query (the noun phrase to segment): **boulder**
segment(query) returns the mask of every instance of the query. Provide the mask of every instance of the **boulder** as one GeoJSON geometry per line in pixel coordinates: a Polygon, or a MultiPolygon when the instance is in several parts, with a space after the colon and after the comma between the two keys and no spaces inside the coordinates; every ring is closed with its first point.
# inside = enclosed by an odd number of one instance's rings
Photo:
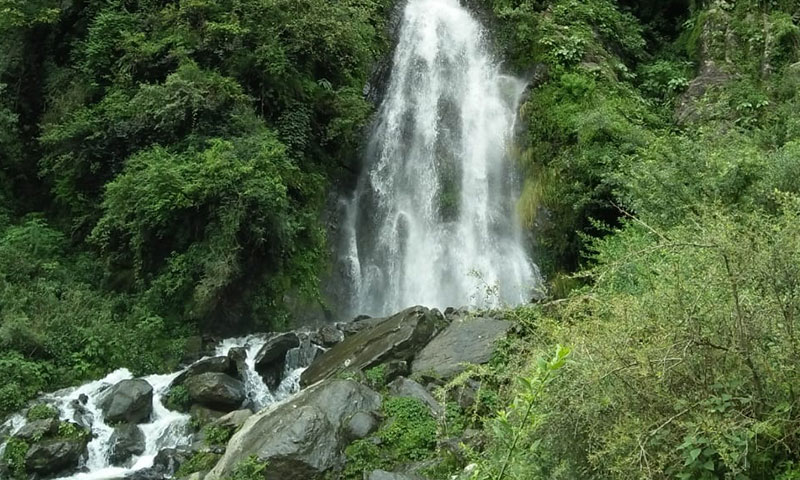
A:
{"type": "Polygon", "coordinates": [[[234,369],[236,378],[243,380],[245,379],[247,368],[246,362],[247,354],[247,349],[244,347],[234,347],[229,350],[227,356],[229,358],[234,369]]]}
{"type": "Polygon", "coordinates": [[[444,412],[441,406],[431,394],[420,384],[412,380],[401,377],[393,381],[388,386],[388,390],[391,395],[399,397],[408,397],[417,399],[423,402],[430,410],[432,414],[436,417],[442,416],[444,412]]]}
{"type": "Polygon", "coordinates": [[[126,422],[135,424],[145,421],[150,417],[153,407],[152,403],[153,393],[153,388],[148,382],[142,379],[131,379],[121,381],[112,387],[101,400],[99,405],[107,422],[112,423],[126,422]]]}
{"type": "Polygon", "coordinates": [[[269,464],[269,472],[272,477],[284,480],[302,480],[319,479],[330,469],[343,465],[343,449],[346,444],[347,420],[359,412],[377,413],[381,405],[381,396],[364,385],[349,380],[331,379],[300,392],[290,401],[277,404],[250,417],[230,441],[223,457],[206,477],[206,480],[218,480],[229,477],[238,463],[252,455],[269,464]]]}
{"type": "Polygon", "coordinates": [[[312,342],[325,347],[331,347],[344,340],[344,333],[333,325],[324,325],[311,335],[311,340],[312,342]]]}
{"type": "Polygon", "coordinates": [[[508,321],[487,317],[468,318],[455,318],[448,327],[423,348],[417,355],[412,364],[412,373],[431,374],[441,378],[449,379],[465,370],[467,364],[482,364],[489,361],[495,349],[495,342],[505,336],[512,324],[508,321]]]}
{"type": "Polygon", "coordinates": [[[245,388],[242,382],[224,373],[213,372],[210,372],[190,377],[185,381],[184,385],[188,392],[191,401],[220,411],[230,411],[239,407],[243,402],[245,398],[245,388]]]}
{"type": "Polygon", "coordinates": [[[38,442],[31,445],[26,454],[25,459],[26,471],[39,474],[45,475],[57,473],[67,470],[71,470],[77,467],[80,459],[86,452],[89,436],[87,435],[80,438],[71,439],[58,438],[38,442]]]}
{"type": "Polygon", "coordinates": [[[285,368],[287,351],[300,346],[300,340],[297,334],[293,332],[287,332],[270,338],[259,351],[256,356],[255,365],[255,369],[262,377],[266,385],[273,390],[279,386],[285,368]]]}
{"type": "Polygon", "coordinates": [[[204,426],[225,416],[228,412],[216,410],[200,405],[195,404],[190,407],[189,412],[194,425],[204,426]]]}
{"type": "Polygon", "coordinates": [[[51,419],[46,419],[29,422],[20,428],[13,436],[16,438],[23,440],[29,444],[42,438],[53,436],[57,434],[60,422],[57,418],[49,418],[51,419]]]}
{"type": "Polygon", "coordinates": [[[193,453],[187,450],[172,448],[164,448],[156,456],[153,462],[153,465],[150,470],[166,476],[172,476],[179,469],[181,465],[192,457],[193,453]]]}
{"type": "Polygon", "coordinates": [[[132,457],[140,455],[145,451],[145,437],[143,432],[137,425],[127,424],[123,424],[115,429],[111,436],[110,441],[111,446],[109,459],[113,465],[122,465],[128,462],[132,457]]]}
{"type": "Polygon", "coordinates": [[[237,371],[236,366],[228,356],[218,356],[198,361],[190,366],[175,378],[171,384],[171,387],[184,384],[189,378],[211,372],[228,374],[236,377],[237,371]]]}
{"type": "Polygon", "coordinates": [[[346,429],[347,440],[352,441],[365,438],[372,434],[378,429],[380,422],[373,413],[361,411],[354,414],[347,422],[346,429]]]}
{"type": "Polygon", "coordinates": [[[428,342],[443,319],[439,311],[417,306],[410,308],[376,323],[373,327],[365,329],[346,339],[323,354],[306,369],[301,376],[301,386],[307,386],[329,377],[342,370],[363,370],[391,360],[410,360],[428,342]]]}
{"type": "Polygon", "coordinates": [[[277,362],[282,361],[288,351],[300,345],[300,341],[298,335],[294,332],[287,332],[270,338],[259,351],[256,357],[256,369],[268,367],[277,362]]]}
{"type": "Polygon", "coordinates": [[[250,409],[242,409],[233,411],[211,422],[211,425],[216,427],[236,429],[240,428],[245,422],[249,418],[254,414],[250,409]]]}

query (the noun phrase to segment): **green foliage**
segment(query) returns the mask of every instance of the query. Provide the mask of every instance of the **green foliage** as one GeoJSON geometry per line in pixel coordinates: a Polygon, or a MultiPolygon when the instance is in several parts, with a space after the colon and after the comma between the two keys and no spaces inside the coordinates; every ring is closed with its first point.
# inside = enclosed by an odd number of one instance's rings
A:
{"type": "Polygon", "coordinates": [[[164,405],[169,409],[181,412],[188,412],[190,405],[190,399],[188,389],[182,385],[176,385],[169,390],[166,396],[164,405]]]}
{"type": "Polygon", "coordinates": [[[260,461],[257,456],[253,455],[236,465],[232,476],[225,480],[263,480],[267,473],[268,463],[260,461]]]}
{"type": "Polygon", "coordinates": [[[38,403],[30,408],[27,412],[26,416],[28,420],[32,421],[39,420],[49,419],[58,417],[58,412],[55,408],[50,405],[43,403],[38,403]]]}
{"type": "Polygon", "coordinates": [[[27,478],[25,467],[25,457],[30,446],[23,440],[16,438],[11,438],[8,441],[3,452],[2,462],[8,469],[15,480],[21,480],[27,478]]]}
{"type": "Polygon", "coordinates": [[[58,438],[71,439],[82,439],[90,437],[91,433],[90,431],[81,427],[76,424],[69,422],[63,421],[59,423],[57,434],[58,438]]]}
{"type": "Polygon", "coordinates": [[[368,385],[375,389],[379,389],[383,388],[386,384],[386,364],[382,364],[367,370],[363,372],[368,385]]]}
{"type": "Polygon", "coordinates": [[[202,430],[206,444],[211,446],[216,445],[226,445],[230,439],[234,432],[232,428],[210,425],[206,425],[202,430]]]}
{"type": "MultiPolygon", "coordinates": [[[[178,470],[175,474],[175,478],[184,478],[189,476],[194,473],[201,472],[208,472],[214,467],[221,457],[221,455],[210,452],[195,452],[188,460],[181,464],[178,470]]],[[[259,480],[263,479],[263,475],[259,480]]]]}
{"type": "Polygon", "coordinates": [[[390,469],[404,462],[420,461],[431,457],[435,452],[437,433],[437,423],[427,406],[420,400],[408,397],[388,397],[384,400],[383,409],[386,420],[374,437],[355,441],[345,449],[346,460],[344,478],[355,480],[363,477],[363,472],[378,469],[390,469]]]}

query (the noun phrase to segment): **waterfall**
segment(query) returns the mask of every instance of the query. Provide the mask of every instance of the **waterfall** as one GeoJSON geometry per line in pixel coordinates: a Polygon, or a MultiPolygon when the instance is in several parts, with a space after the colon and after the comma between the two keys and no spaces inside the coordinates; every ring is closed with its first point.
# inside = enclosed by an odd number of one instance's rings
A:
{"type": "Polygon", "coordinates": [[[346,274],[353,286],[353,313],[383,314],[416,304],[433,307],[464,306],[490,307],[525,302],[541,283],[538,271],[526,253],[514,206],[518,190],[509,151],[518,105],[526,83],[501,72],[487,45],[486,30],[457,0],[410,0],[405,7],[389,83],[367,149],[367,162],[348,210],[343,246],[346,274]]]}

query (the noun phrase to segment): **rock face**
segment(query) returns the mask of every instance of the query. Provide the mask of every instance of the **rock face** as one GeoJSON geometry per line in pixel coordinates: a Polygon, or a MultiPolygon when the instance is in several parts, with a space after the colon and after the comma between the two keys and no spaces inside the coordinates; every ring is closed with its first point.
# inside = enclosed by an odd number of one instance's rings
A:
{"type": "Polygon", "coordinates": [[[152,387],[147,381],[140,379],[131,379],[122,381],[113,386],[109,392],[99,403],[107,422],[114,423],[125,422],[134,424],[142,422],[148,419],[152,412],[152,405],[153,391],[152,387]]]}
{"type": "Polygon", "coordinates": [[[284,480],[307,480],[321,478],[326,471],[341,464],[343,460],[342,450],[346,442],[346,422],[358,412],[368,412],[374,414],[379,410],[381,403],[380,395],[366,387],[353,381],[333,379],[321,383],[301,392],[291,401],[264,410],[250,417],[230,441],[224,456],[207,476],[205,480],[220,480],[231,475],[237,463],[253,455],[269,463],[269,472],[272,477],[284,480]]]}
{"type": "Polygon", "coordinates": [[[133,456],[141,455],[145,449],[145,438],[141,429],[137,425],[125,424],[116,428],[110,439],[111,446],[110,460],[113,465],[122,465],[129,461],[133,456]]]}
{"type": "Polygon", "coordinates": [[[412,364],[412,372],[426,374],[431,373],[442,378],[451,378],[465,370],[465,364],[482,364],[488,362],[495,349],[494,343],[505,335],[512,325],[508,321],[485,317],[471,318],[454,318],[448,327],[419,352],[412,364]]]}
{"type": "Polygon", "coordinates": [[[26,469],[28,472],[46,475],[77,467],[80,458],[86,451],[86,447],[88,443],[88,436],[81,439],[54,439],[38,442],[30,446],[25,458],[26,469]]]}
{"type": "Polygon", "coordinates": [[[340,371],[348,369],[367,369],[380,363],[392,360],[410,360],[418,350],[423,347],[434,334],[438,324],[444,321],[440,312],[417,306],[408,309],[375,323],[371,328],[366,328],[354,335],[349,337],[320,356],[301,376],[301,385],[306,386],[329,377],[340,371]]]}
{"type": "Polygon", "coordinates": [[[208,372],[188,378],[184,384],[188,392],[191,401],[217,410],[228,411],[235,409],[241,405],[245,398],[245,388],[243,383],[236,379],[224,373],[212,372],[208,372]]]}

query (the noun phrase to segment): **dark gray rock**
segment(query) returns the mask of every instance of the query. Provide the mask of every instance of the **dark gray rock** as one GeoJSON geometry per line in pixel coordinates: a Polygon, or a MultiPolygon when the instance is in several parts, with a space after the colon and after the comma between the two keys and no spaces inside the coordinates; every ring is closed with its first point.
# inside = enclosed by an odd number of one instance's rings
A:
{"type": "Polygon", "coordinates": [[[100,407],[107,422],[112,423],[126,422],[135,424],[145,421],[149,418],[152,412],[152,404],[153,390],[151,385],[143,379],[130,379],[119,382],[109,390],[100,402],[100,407]]]}
{"type": "Polygon", "coordinates": [[[189,378],[206,373],[223,373],[235,376],[237,372],[236,367],[228,356],[219,356],[208,358],[195,363],[190,366],[173,380],[171,387],[184,384],[189,378]]]}
{"type": "Polygon", "coordinates": [[[331,469],[343,464],[343,449],[346,444],[346,421],[359,412],[377,413],[381,405],[380,395],[359,383],[347,380],[331,379],[302,391],[290,401],[265,409],[249,418],[242,427],[232,438],[223,457],[208,475],[205,480],[219,480],[230,476],[238,463],[254,454],[259,460],[268,462],[270,475],[283,480],[303,480],[318,479],[331,469]]]}
{"type": "Polygon", "coordinates": [[[212,409],[198,404],[194,404],[189,408],[189,413],[195,425],[204,426],[225,416],[227,412],[212,409]]]}
{"type": "Polygon", "coordinates": [[[78,466],[81,456],[85,454],[89,436],[87,435],[79,439],[51,439],[35,443],[31,445],[25,457],[26,472],[35,473],[45,475],[74,470],[78,466]]]}
{"type": "Polygon", "coordinates": [[[224,373],[212,372],[208,372],[188,378],[184,384],[188,392],[190,400],[194,403],[200,404],[216,410],[225,411],[230,411],[239,407],[243,402],[245,398],[245,388],[242,382],[224,373]]]}
{"type": "Polygon", "coordinates": [[[300,346],[300,340],[297,334],[293,332],[288,332],[270,338],[259,351],[256,356],[255,367],[256,371],[261,375],[266,385],[271,389],[277,388],[279,384],[285,368],[287,351],[300,346]]]}
{"type": "Polygon", "coordinates": [[[410,372],[410,368],[407,361],[402,360],[396,360],[385,363],[384,381],[390,382],[401,376],[407,376],[410,372]]]}
{"type": "Polygon", "coordinates": [[[440,312],[417,306],[410,308],[378,322],[374,326],[349,337],[323,354],[304,371],[301,377],[301,386],[310,385],[344,370],[364,370],[392,360],[410,360],[430,339],[443,318],[440,312]]]}
{"type": "Polygon", "coordinates": [[[344,340],[344,333],[333,325],[324,325],[317,330],[311,337],[312,342],[325,347],[331,347],[344,340]]]}
{"type": "Polygon", "coordinates": [[[282,361],[289,349],[300,346],[300,341],[298,335],[293,332],[287,332],[270,338],[259,351],[256,357],[256,369],[268,367],[276,362],[282,361]]]}
{"type": "Polygon", "coordinates": [[[141,429],[137,425],[125,424],[115,428],[110,440],[111,447],[110,456],[110,460],[113,465],[121,465],[125,464],[134,456],[141,455],[145,449],[145,437],[141,429]]]}
{"type": "Polygon", "coordinates": [[[211,422],[211,425],[216,427],[236,429],[240,428],[245,422],[248,419],[254,414],[250,409],[242,409],[233,411],[211,422]]]}
{"type": "Polygon", "coordinates": [[[240,380],[245,380],[245,373],[247,369],[246,362],[247,355],[247,351],[245,347],[234,347],[229,350],[227,355],[231,362],[234,368],[235,372],[235,377],[240,380]]]}
{"type": "Polygon", "coordinates": [[[389,393],[394,396],[401,397],[408,397],[417,399],[423,402],[430,410],[433,415],[438,417],[443,414],[443,410],[441,406],[431,394],[420,384],[412,380],[401,377],[395,380],[388,385],[389,393]]]}
{"type": "Polygon", "coordinates": [[[57,418],[46,419],[33,421],[26,424],[18,431],[14,435],[14,437],[23,440],[29,444],[37,440],[48,437],[53,436],[57,434],[60,422],[57,418]]]}
{"type": "Polygon", "coordinates": [[[448,327],[419,352],[412,364],[412,373],[429,374],[446,379],[451,378],[465,370],[467,364],[482,364],[489,361],[495,349],[495,343],[506,335],[511,326],[511,322],[488,317],[467,318],[455,318],[448,327]]]}
{"type": "Polygon", "coordinates": [[[187,450],[172,448],[168,448],[160,450],[154,460],[151,470],[155,473],[171,476],[178,470],[183,463],[190,459],[193,454],[194,453],[187,450]]]}
{"type": "Polygon", "coordinates": [[[354,414],[348,421],[346,427],[346,435],[348,440],[352,441],[365,438],[372,434],[378,429],[380,422],[373,413],[361,411],[354,414]]]}

